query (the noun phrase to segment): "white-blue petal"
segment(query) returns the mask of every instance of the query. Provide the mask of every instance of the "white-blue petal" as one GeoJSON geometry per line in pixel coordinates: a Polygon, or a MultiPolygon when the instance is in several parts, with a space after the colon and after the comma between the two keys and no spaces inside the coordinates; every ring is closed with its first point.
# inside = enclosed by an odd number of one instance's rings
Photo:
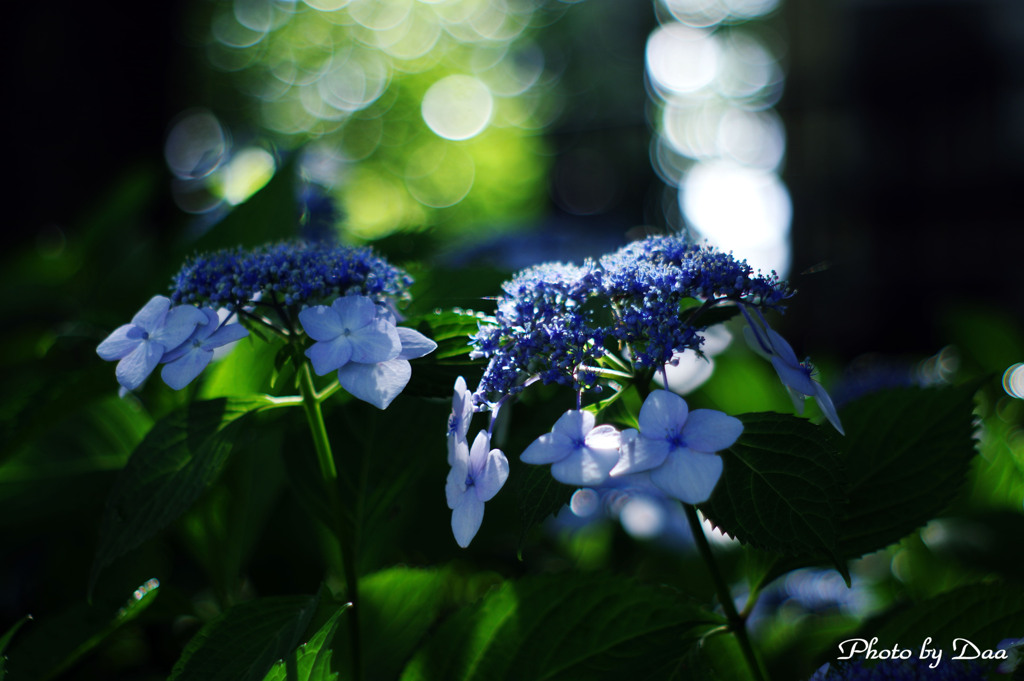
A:
{"type": "Polygon", "coordinates": [[[705,409],[699,409],[690,412],[682,433],[683,439],[688,448],[701,452],[711,453],[725,449],[733,445],[743,431],[743,425],[741,421],[720,411],[705,409]]]}
{"type": "Polygon", "coordinates": [[[342,387],[354,396],[381,409],[386,409],[390,404],[403,390],[411,378],[411,367],[408,361],[399,358],[372,364],[360,364],[351,362],[338,369],[338,380],[342,387]]]}
{"type": "Polygon", "coordinates": [[[471,493],[467,493],[460,504],[452,511],[452,531],[458,545],[464,549],[468,546],[481,526],[484,513],[484,503],[471,493]]]}
{"type": "Polygon", "coordinates": [[[133,324],[126,324],[117,328],[105,339],[101,342],[97,348],[97,354],[103,359],[109,361],[119,360],[131,353],[142,341],[138,338],[129,337],[128,332],[132,329],[137,327],[133,324]]]}
{"type": "Polygon", "coordinates": [[[159,362],[163,354],[163,346],[149,341],[142,341],[133,351],[119,361],[115,371],[118,382],[128,390],[136,390],[146,379],[159,362]]]}
{"type": "Polygon", "coordinates": [[[161,371],[161,377],[168,386],[176,390],[182,389],[198,376],[212,360],[213,355],[212,350],[204,349],[200,347],[193,347],[173,361],[165,365],[161,371]]]}
{"type": "Polygon", "coordinates": [[[642,435],[631,436],[631,431],[623,431],[619,457],[617,463],[609,474],[613,476],[622,476],[649,470],[661,465],[665,460],[670,450],[671,446],[667,440],[646,438],[642,435]]]}
{"type": "Polygon", "coordinates": [[[136,325],[141,327],[151,334],[158,329],[163,324],[164,318],[171,306],[171,302],[169,298],[158,295],[153,297],[146,303],[142,309],[138,311],[132,319],[132,324],[136,325]]]}
{"type": "Polygon", "coordinates": [[[341,324],[337,314],[332,308],[326,306],[318,305],[305,308],[299,312],[299,321],[307,335],[314,340],[322,342],[333,340],[343,333],[344,328],[341,324]]]}
{"type": "Polygon", "coordinates": [[[191,305],[181,305],[173,308],[167,313],[163,326],[159,329],[151,332],[151,340],[162,344],[166,351],[176,348],[190,338],[198,325],[207,323],[207,316],[199,309],[191,305]]]}
{"type": "Polygon", "coordinates": [[[437,348],[437,344],[432,340],[424,335],[413,329],[402,327],[397,327],[397,331],[401,347],[398,358],[407,360],[422,357],[432,352],[437,348]]]}
{"type": "Polygon", "coordinates": [[[561,433],[546,433],[530,444],[520,457],[524,463],[539,465],[547,464],[562,460],[574,452],[573,441],[561,433]]]}
{"type": "Polygon", "coordinates": [[[486,462],[482,470],[476,477],[474,482],[477,498],[482,502],[488,501],[498,493],[508,478],[509,466],[507,459],[502,451],[498,449],[491,449],[486,456],[486,462]]]}
{"type": "Polygon", "coordinates": [[[693,451],[685,448],[676,448],[669,454],[664,463],[650,474],[652,482],[670,496],[686,503],[694,504],[703,502],[709,498],[722,474],[723,464],[720,456],[693,451]]]}
{"type": "Polygon", "coordinates": [[[376,318],[378,309],[376,305],[369,297],[351,295],[340,297],[333,302],[331,307],[337,315],[340,326],[353,330],[369,325],[376,318]]]}
{"type": "Polygon", "coordinates": [[[578,439],[582,440],[594,427],[596,418],[592,412],[580,410],[570,410],[566,412],[557,420],[552,429],[552,433],[559,433],[570,439],[578,439]]]}
{"type": "Polygon", "coordinates": [[[638,418],[641,434],[648,438],[664,438],[671,433],[678,433],[684,424],[688,414],[688,408],[684,399],[679,396],[664,390],[654,390],[648,396],[641,408],[638,418]]]}
{"type": "Polygon", "coordinates": [[[815,397],[817,403],[828,420],[841,435],[846,435],[843,429],[835,407],[828,393],[820,384],[816,384],[817,386],[815,397]]]}
{"type": "Polygon", "coordinates": [[[783,384],[799,392],[804,395],[814,395],[816,391],[815,386],[815,382],[810,378],[808,369],[798,363],[794,365],[788,364],[778,357],[772,357],[771,362],[783,384]]]}
{"type": "Polygon", "coordinates": [[[619,455],[618,450],[598,449],[592,449],[588,447],[582,447],[561,461],[554,463],[551,469],[552,477],[560,482],[570,485],[581,486],[599,485],[608,479],[611,469],[616,465],[619,455]]]}
{"type": "Polygon", "coordinates": [[[397,358],[401,349],[401,345],[396,327],[383,319],[378,319],[363,327],[352,331],[348,337],[352,343],[352,352],[351,361],[366,364],[372,364],[397,358]]]}
{"type": "Polygon", "coordinates": [[[323,376],[347,364],[351,358],[352,352],[352,344],[348,337],[339,336],[333,340],[317,342],[305,351],[305,355],[311,360],[314,371],[318,376],[323,376]]]}

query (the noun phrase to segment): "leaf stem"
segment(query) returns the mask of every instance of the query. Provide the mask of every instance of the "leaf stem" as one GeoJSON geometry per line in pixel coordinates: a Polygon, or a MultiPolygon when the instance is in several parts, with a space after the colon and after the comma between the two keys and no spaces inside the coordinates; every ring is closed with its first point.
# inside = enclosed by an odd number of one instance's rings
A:
{"type": "Polygon", "coordinates": [[[348,599],[353,605],[351,622],[349,627],[351,648],[353,677],[356,681],[361,681],[363,674],[361,654],[360,609],[358,605],[358,580],[354,532],[355,528],[350,526],[343,511],[342,503],[338,490],[338,474],[320,404],[324,395],[318,395],[313,384],[310,362],[306,361],[301,364],[299,371],[299,386],[321,473],[328,496],[332,521],[332,530],[341,548],[344,577],[347,590],[348,599]]]}
{"type": "Polygon", "coordinates": [[[700,555],[707,566],[730,627],[735,636],[754,679],[758,681],[765,681],[769,679],[767,671],[754,650],[745,625],[745,618],[738,613],[732,600],[731,593],[714,557],[709,543],[704,533],[703,526],[694,505],[682,503],[691,530],[700,555]]]}

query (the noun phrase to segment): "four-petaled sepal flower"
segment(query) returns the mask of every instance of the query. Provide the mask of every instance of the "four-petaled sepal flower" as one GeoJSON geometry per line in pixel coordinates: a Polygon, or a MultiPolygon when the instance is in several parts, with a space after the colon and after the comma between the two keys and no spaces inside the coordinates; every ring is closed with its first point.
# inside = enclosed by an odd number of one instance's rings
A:
{"type": "Polygon", "coordinates": [[[115,372],[118,382],[129,391],[139,388],[167,352],[175,349],[190,337],[197,326],[207,322],[207,316],[193,305],[180,305],[172,308],[170,299],[164,296],[154,296],[132,319],[131,323],[117,327],[97,348],[97,354],[106,361],[119,361],[115,372]]]}
{"type": "Polygon", "coordinates": [[[797,413],[802,414],[805,397],[813,397],[828,421],[833,425],[840,434],[845,434],[833,402],[824,387],[812,378],[814,367],[807,362],[800,361],[789,343],[769,326],[760,311],[754,309],[760,323],[756,322],[742,305],[740,308],[749,324],[744,329],[744,335],[749,346],[756,352],[769,360],[789,393],[797,413]]]}
{"type": "Polygon", "coordinates": [[[239,323],[221,325],[221,321],[217,311],[209,308],[201,310],[205,316],[206,322],[196,327],[192,334],[184,343],[164,355],[161,361],[166,364],[161,371],[161,377],[167,385],[176,390],[182,389],[200,374],[212,360],[214,349],[248,336],[248,331],[239,323]]]}
{"type": "Polygon", "coordinates": [[[422,334],[412,329],[404,327],[394,327],[393,321],[388,321],[398,333],[400,348],[398,355],[391,359],[371,364],[367,363],[350,362],[338,369],[338,380],[342,387],[354,396],[381,409],[386,409],[408,383],[411,377],[411,366],[408,360],[422,357],[436,349],[436,343],[422,334]]]}
{"type": "Polygon", "coordinates": [[[447,437],[448,456],[447,460],[449,465],[453,465],[455,446],[458,441],[467,442],[469,425],[474,409],[473,395],[469,391],[464,378],[460,376],[456,379],[452,401],[452,412],[449,416],[448,422],[447,437]]]}
{"type": "Polygon", "coordinates": [[[311,361],[315,373],[321,377],[350,363],[373,364],[396,358],[402,349],[397,329],[392,321],[379,313],[379,308],[369,297],[351,295],[339,297],[329,306],[317,305],[303,309],[299,314],[300,323],[307,334],[316,342],[304,352],[311,361]]]}
{"type": "Polygon", "coordinates": [[[470,448],[465,440],[459,440],[455,446],[453,463],[446,484],[447,505],[452,511],[452,530],[457,543],[461,548],[466,548],[475,536],[482,522],[485,503],[494,497],[508,479],[509,467],[507,459],[500,449],[490,449],[490,433],[480,430],[470,448]]]}
{"type": "Polygon", "coordinates": [[[565,484],[579,486],[595,486],[604,482],[619,459],[620,432],[608,424],[595,427],[595,415],[588,411],[569,410],[554,425],[551,432],[538,437],[521,455],[521,461],[532,464],[552,464],[552,477],[565,484]]]}
{"type": "Polygon", "coordinates": [[[668,495],[681,501],[692,504],[703,502],[709,498],[722,473],[722,458],[715,453],[729,447],[738,439],[743,429],[742,421],[721,412],[707,409],[689,410],[684,399],[663,389],[650,392],[639,413],[640,432],[630,429],[621,434],[620,459],[611,472],[611,476],[620,476],[649,470],[651,481],[668,495]]]}

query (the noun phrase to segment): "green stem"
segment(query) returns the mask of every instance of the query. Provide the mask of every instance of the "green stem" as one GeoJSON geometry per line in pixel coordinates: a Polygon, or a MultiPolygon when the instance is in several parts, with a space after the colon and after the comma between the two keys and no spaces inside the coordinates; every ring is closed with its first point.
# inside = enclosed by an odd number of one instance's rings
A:
{"type": "Polygon", "coordinates": [[[303,406],[312,435],[321,473],[329,499],[332,522],[331,528],[341,548],[344,577],[347,589],[348,599],[352,604],[352,617],[350,621],[350,636],[353,677],[356,681],[363,679],[361,654],[360,611],[358,604],[358,576],[356,566],[356,551],[354,529],[346,518],[338,490],[338,476],[320,404],[322,397],[318,396],[313,383],[309,362],[303,362],[299,370],[299,387],[303,400],[303,406]]]}
{"type": "Polygon", "coordinates": [[[696,508],[692,504],[682,503],[699,552],[711,575],[718,596],[729,623],[730,630],[734,633],[754,679],[758,681],[768,681],[768,674],[752,645],[745,624],[745,619],[739,615],[732,600],[731,592],[717,564],[703,530],[703,526],[697,514],[696,508]]]}

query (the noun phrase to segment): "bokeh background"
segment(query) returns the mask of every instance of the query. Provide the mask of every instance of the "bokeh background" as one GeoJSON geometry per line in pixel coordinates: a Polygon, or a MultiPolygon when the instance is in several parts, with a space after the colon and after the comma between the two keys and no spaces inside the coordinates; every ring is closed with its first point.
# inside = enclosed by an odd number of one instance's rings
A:
{"type": "MultiPolygon", "coordinates": [[[[960,547],[972,560],[1011,551],[998,573],[1022,579],[1020,550],[1002,540],[1021,529],[1024,459],[1024,2],[1007,0],[189,0],[159,5],[115,0],[105,3],[22,3],[12,9],[5,49],[5,220],[0,267],[4,328],[0,352],[0,631],[29,611],[45,616],[80,598],[105,493],[150,423],[115,398],[112,368],[95,357],[95,344],[140,307],[194,250],[245,234],[246,210],[279,210],[283,222],[336,231],[345,241],[372,243],[434,286],[424,305],[484,308],[511,271],[539,261],[595,257],[646,233],[683,229],[789,278],[799,292],[777,325],[801,356],[810,354],[836,397],[887,384],[992,379],[978,407],[985,426],[968,508],[1007,514],[984,524],[986,546],[960,547]]],[[[935,547],[982,534],[947,522],[915,535],[863,569],[875,590],[936,592],[966,577],[935,547]]],[[[820,620],[799,619],[819,606],[862,615],[865,591],[846,589],[834,572],[797,571],[764,598],[769,614],[799,600],[802,610],[782,632],[828,635],[820,620]]],[[[740,356],[736,372],[720,372],[701,398],[733,411],[790,408],[769,369],[754,378],[740,356]]],[[[195,559],[179,554],[180,539],[157,544],[153,564],[176,564],[179,584],[204,583],[195,559]]],[[[186,634],[157,631],[148,642],[154,669],[176,658],[186,634]]],[[[155,389],[146,396],[153,415],[174,408],[178,396],[155,389]]],[[[287,585],[277,553],[266,548],[255,563],[287,585]]],[[[430,496],[437,521],[421,544],[447,534],[444,504],[430,496]]],[[[438,540],[428,563],[454,559],[455,548],[438,540]]],[[[617,533],[607,555],[632,555],[617,533]]],[[[272,518],[287,539],[293,515],[272,518]]],[[[167,611],[196,609],[167,595],[167,611]]],[[[778,660],[791,642],[770,641],[778,660]]]]}

